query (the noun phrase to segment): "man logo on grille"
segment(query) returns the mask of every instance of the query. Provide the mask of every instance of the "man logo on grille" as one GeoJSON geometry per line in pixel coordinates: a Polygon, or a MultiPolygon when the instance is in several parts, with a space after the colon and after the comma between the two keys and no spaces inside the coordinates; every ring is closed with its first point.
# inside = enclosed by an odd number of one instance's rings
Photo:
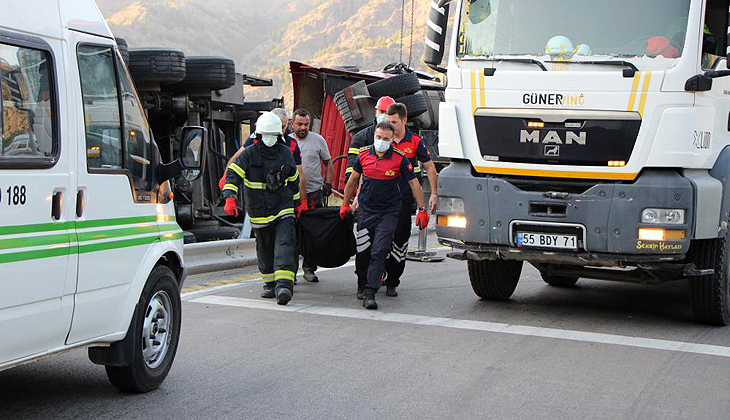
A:
{"type": "Polygon", "coordinates": [[[547,156],[551,156],[555,157],[559,156],[560,150],[560,146],[556,145],[548,145],[544,146],[544,155],[547,156]]]}

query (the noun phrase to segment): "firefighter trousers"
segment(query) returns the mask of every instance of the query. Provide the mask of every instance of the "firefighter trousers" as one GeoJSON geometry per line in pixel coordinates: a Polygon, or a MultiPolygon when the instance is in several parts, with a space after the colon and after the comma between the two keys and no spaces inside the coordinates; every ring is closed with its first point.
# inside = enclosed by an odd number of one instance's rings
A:
{"type": "Polygon", "coordinates": [[[256,228],[256,250],[259,270],[265,285],[271,286],[275,281],[276,288],[287,288],[293,291],[293,286],[297,261],[294,260],[295,237],[295,217],[285,217],[277,220],[264,227],[256,228]]]}
{"type": "Polygon", "coordinates": [[[385,286],[398,287],[400,284],[400,279],[405,270],[406,260],[406,254],[408,250],[408,245],[411,234],[411,218],[413,206],[412,203],[404,203],[398,216],[398,221],[390,252],[386,260],[386,273],[385,286]]]}
{"type": "Polygon", "coordinates": [[[356,272],[358,280],[358,288],[366,288],[376,291],[380,288],[385,269],[386,257],[390,251],[398,220],[398,213],[380,214],[367,212],[359,208],[357,225],[356,240],[357,251],[356,258],[356,272]]]}

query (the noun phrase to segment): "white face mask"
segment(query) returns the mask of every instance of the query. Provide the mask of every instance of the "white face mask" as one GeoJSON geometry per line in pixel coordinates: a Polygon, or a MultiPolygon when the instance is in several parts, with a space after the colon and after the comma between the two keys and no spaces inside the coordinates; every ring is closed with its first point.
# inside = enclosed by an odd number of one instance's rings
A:
{"type": "Polygon", "coordinates": [[[386,122],[387,120],[387,115],[385,114],[380,114],[376,115],[376,122],[379,123],[386,122]]]}
{"type": "Polygon", "coordinates": [[[375,139],[374,140],[374,146],[375,150],[379,152],[383,152],[387,151],[390,146],[390,142],[385,140],[375,139]]]}
{"type": "Polygon", "coordinates": [[[263,134],[261,135],[262,141],[266,147],[271,147],[275,145],[276,144],[278,140],[278,136],[276,135],[267,134],[263,134]]]}

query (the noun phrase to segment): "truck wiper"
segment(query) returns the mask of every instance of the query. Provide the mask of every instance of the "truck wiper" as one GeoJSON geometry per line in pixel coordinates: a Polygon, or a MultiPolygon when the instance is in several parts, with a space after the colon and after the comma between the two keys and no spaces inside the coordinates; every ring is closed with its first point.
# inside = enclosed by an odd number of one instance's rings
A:
{"type": "Polygon", "coordinates": [[[505,62],[512,62],[528,64],[533,64],[538,66],[544,71],[549,71],[541,61],[535,59],[523,58],[494,58],[490,61],[505,62]]]}
{"type": "Polygon", "coordinates": [[[629,72],[625,71],[624,73],[624,77],[633,77],[635,72],[637,72],[640,70],[632,63],[627,61],[619,60],[601,60],[599,61],[548,61],[549,63],[572,64],[595,65],[615,66],[620,67],[627,67],[626,71],[627,70],[631,70],[629,72]]]}

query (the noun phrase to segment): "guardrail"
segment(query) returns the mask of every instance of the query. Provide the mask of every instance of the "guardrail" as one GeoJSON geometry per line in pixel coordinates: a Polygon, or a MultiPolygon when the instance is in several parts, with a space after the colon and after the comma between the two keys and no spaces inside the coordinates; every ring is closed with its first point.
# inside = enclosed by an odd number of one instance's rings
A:
{"type": "Polygon", "coordinates": [[[185,264],[190,275],[219,271],[235,269],[257,264],[255,244],[255,239],[236,239],[232,240],[225,240],[188,244],[184,245],[184,254],[185,264]]]}

